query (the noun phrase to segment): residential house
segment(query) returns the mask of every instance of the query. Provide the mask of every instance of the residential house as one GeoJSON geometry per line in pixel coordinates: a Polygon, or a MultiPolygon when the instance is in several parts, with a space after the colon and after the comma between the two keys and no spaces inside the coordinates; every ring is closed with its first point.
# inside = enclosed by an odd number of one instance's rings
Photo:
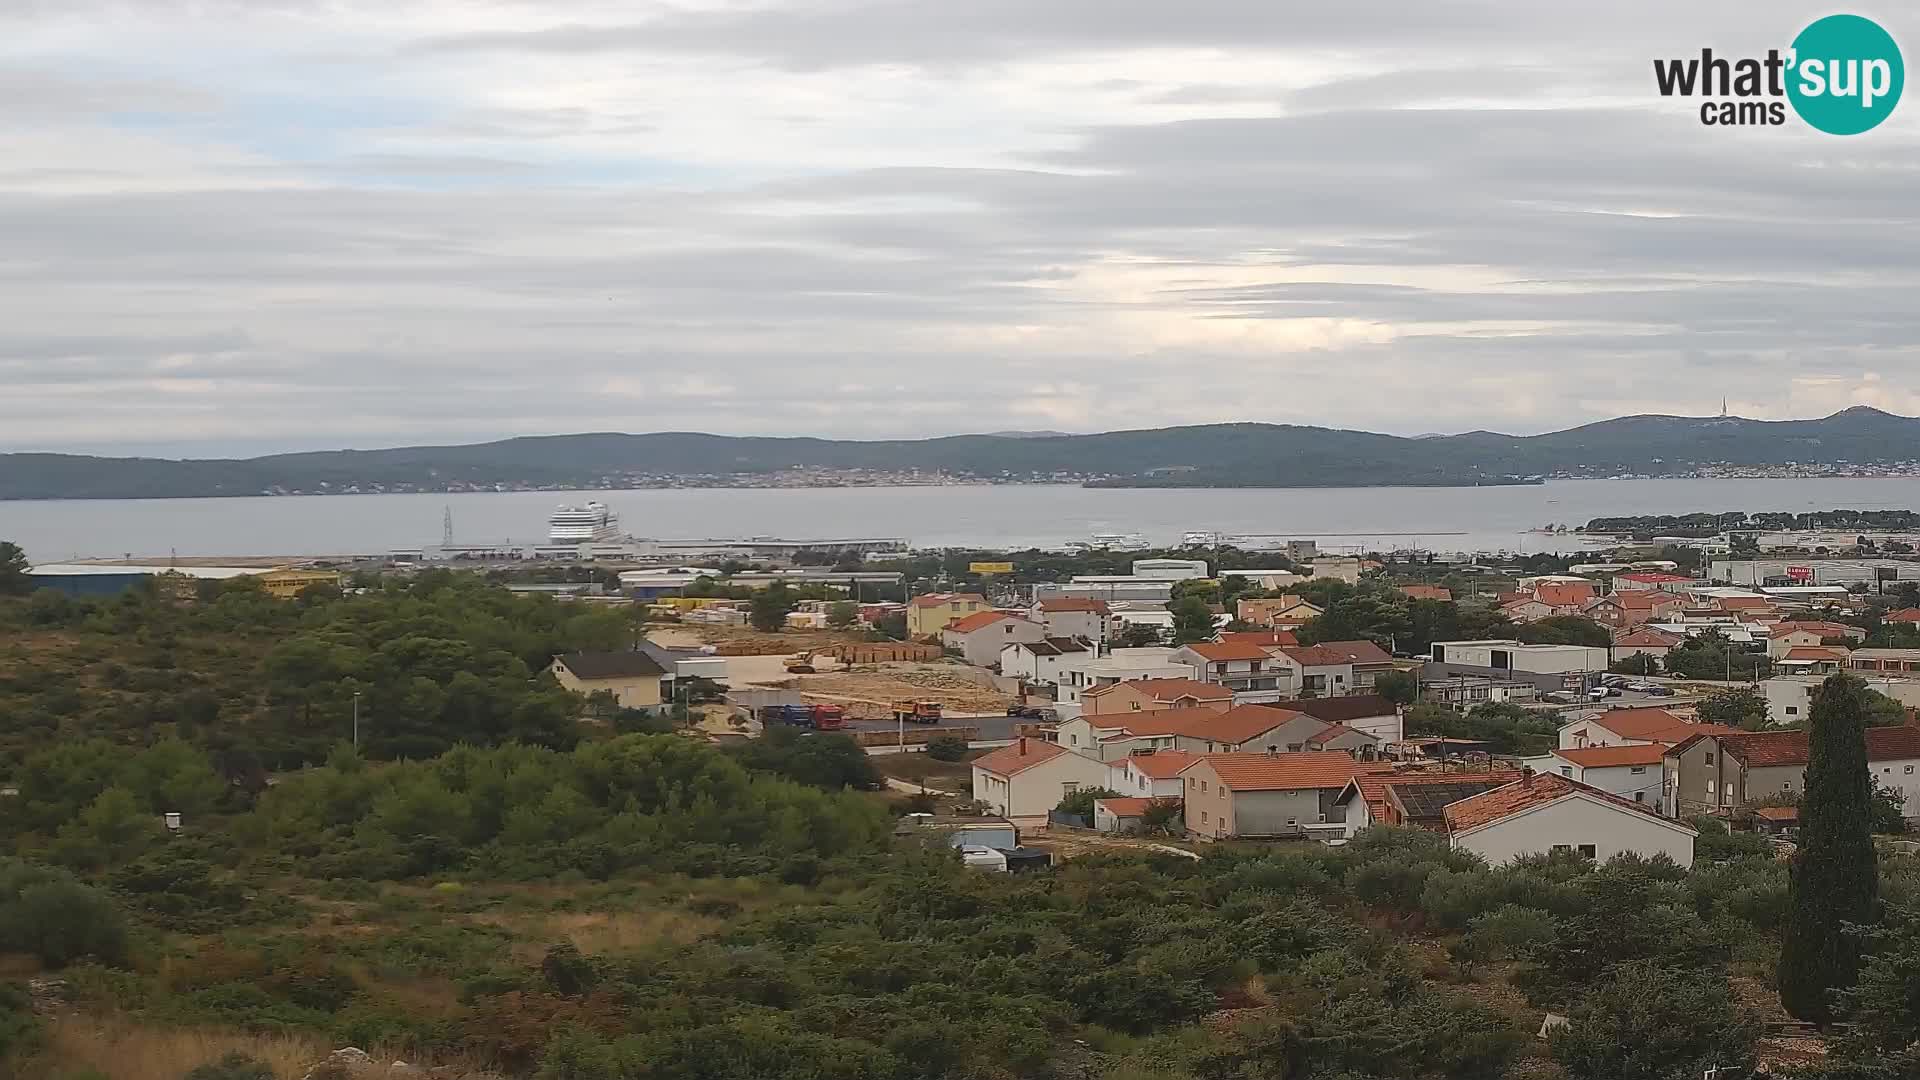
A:
{"type": "Polygon", "coordinates": [[[982,611],[958,619],[946,625],[939,633],[944,648],[957,652],[966,663],[978,667],[989,667],[998,664],[1003,646],[1017,642],[1038,642],[1046,639],[1047,633],[1045,626],[1018,615],[997,611],[982,611]]]}
{"type": "Polygon", "coordinates": [[[906,613],[908,635],[915,638],[931,638],[937,636],[949,623],[972,614],[991,610],[991,606],[983,595],[972,593],[936,593],[913,597],[908,603],[906,613]]]}
{"type": "Polygon", "coordinates": [[[1351,651],[1326,645],[1281,647],[1274,652],[1275,660],[1284,661],[1292,667],[1294,675],[1291,685],[1297,688],[1289,697],[1313,698],[1339,696],[1354,692],[1356,685],[1354,655],[1351,651]]]}
{"type": "Polygon", "coordinates": [[[1662,805],[1665,791],[1664,759],[1669,749],[1668,744],[1655,742],[1554,750],[1543,756],[1526,760],[1526,764],[1536,772],[1552,772],[1636,802],[1658,807],[1662,805]]]}
{"type": "Polygon", "coordinates": [[[1110,640],[1112,629],[1112,610],[1107,600],[1079,597],[1055,597],[1038,601],[1031,609],[1031,618],[1045,626],[1048,638],[1078,638],[1103,648],[1110,640]]]}
{"type": "Polygon", "coordinates": [[[1381,673],[1396,670],[1393,657],[1374,642],[1366,640],[1320,642],[1315,648],[1343,655],[1347,664],[1351,669],[1351,676],[1345,692],[1351,694],[1367,694],[1373,692],[1376,678],[1381,673]]]}
{"type": "Polygon", "coordinates": [[[1337,750],[1370,756],[1379,749],[1380,740],[1371,734],[1338,723],[1328,722],[1299,711],[1265,705],[1240,705],[1222,714],[1196,716],[1179,735],[1174,746],[1191,753],[1293,753],[1337,750]]]}
{"type": "Polygon", "coordinates": [[[1323,609],[1297,596],[1285,595],[1280,597],[1243,599],[1236,602],[1236,615],[1239,620],[1268,628],[1294,630],[1322,614],[1323,609]]]}
{"type": "Polygon", "coordinates": [[[1451,848],[1473,852],[1494,866],[1503,865],[1526,855],[1563,851],[1574,852],[1601,863],[1626,853],[1648,858],[1664,854],[1682,867],[1691,867],[1697,833],[1693,828],[1661,816],[1649,804],[1632,801],[1556,773],[1534,773],[1514,782],[1447,805],[1443,813],[1451,848]]]}
{"type": "Polygon", "coordinates": [[[1595,598],[1583,606],[1580,613],[1590,619],[1615,630],[1636,627],[1676,615],[1686,607],[1685,597],[1659,590],[1628,590],[1615,592],[1607,596],[1595,598]]]}
{"type": "Polygon", "coordinates": [[[1216,571],[1220,578],[1237,577],[1246,580],[1251,588],[1269,591],[1283,590],[1300,584],[1310,580],[1307,576],[1283,570],[1254,568],[1250,569],[1229,569],[1223,568],[1216,571]]]}
{"type": "Polygon", "coordinates": [[[1860,673],[1920,675],[1920,649],[1880,648],[1864,648],[1851,651],[1847,666],[1853,673],[1860,673]]]}
{"type": "Polygon", "coordinates": [[[1265,648],[1251,644],[1208,642],[1198,642],[1176,648],[1171,655],[1172,662],[1188,664],[1196,680],[1223,687],[1233,692],[1235,701],[1277,701],[1298,691],[1293,671],[1265,648]]]}
{"type": "Polygon", "coordinates": [[[1777,618],[1778,613],[1772,599],[1763,595],[1736,595],[1718,594],[1710,598],[1715,611],[1731,614],[1744,621],[1765,622],[1777,618]]]}
{"type": "Polygon", "coordinates": [[[1634,591],[1657,590],[1672,592],[1684,592],[1703,583],[1700,579],[1660,572],[1648,571],[1617,575],[1613,580],[1613,589],[1615,593],[1634,591]]]}
{"type": "Polygon", "coordinates": [[[1775,660],[1775,666],[1782,675],[1825,675],[1837,673],[1847,669],[1849,650],[1841,647],[1811,646],[1790,647],[1784,654],[1775,660]]]}
{"type": "Polygon", "coordinates": [[[1089,687],[1080,693],[1083,710],[1088,715],[1143,712],[1170,709],[1204,707],[1224,712],[1233,706],[1233,692],[1225,687],[1184,678],[1151,678],[1102,684],[1089,687]]]}
{"type": "Polygon", "coordinates": [[[1091,687],[1104,686],[1119,682],[1174,678],[1186,679],[1192,674],[1189,666],[1172,662],[1173,649],[1169,647],[1116,648],[1109,650],[1106,655],[1089,661],[1086,667],[1086,686],[1091,687]]]}
{"type": "Polygon", "coordinates": [[[1534,587],[1532,598],[1552,609],[1556,615],[1579,614],[1585,606],[1595,600],[1599,594],[1592,582],[1580,581],[1554,582],[1543,581],[1534,587]]]}
{"type": "Polygon", "coordinates": [[[1920,627],[1920,607],[1910,607],[1892,611],[1883,616],[1882,621],[1889,624],[1920,627]]]}
{"type": "Polygon", "coordinates": [[[1180,738],[1187,733],[1196,719],[1220,715],[1224,711],[1210,708],[1178,708],[1139,712],[1098,714],[1083,712],[1078,716],[1063,719],[1055,726],[1054,741],[1070,750],[1106,762],[1120,762],[1130,755],[1179,749],[1180,738]]]}
{"type": "Polygon", "coordinates": [[[1179,773],[1197,760],[1199,756],[1180,750],[1163,749],[1136,751],[1108,762],[1109,776],[1107,788],[1125,795],[1152,798],[1180,798],[1183,788],[1179,773]]]}
{"type": "Polygon", "coordinates": [[[1253,631],[1230,631],[1219,634],[1218,639],[1221,643],[1250,644],[1269,650],[1280,647],[1299,646],[1298,638],[1292,631],[1273,629],[1253,631]]]}
{"type": "MultiPolygon", "coordinates": [[[[1762,682],[1761,691],[1767,702],[1769,719],[1776,724],[1798,724],[1809,715],[1813,695],[1826,676],[1812,675],[1777,675],[1762,682]]],[[[1871,689],[1894,700],[1909,710],[1920,709],[1920,678],[1903,674],[1887,675],[1853,672],[1867,681],[1871,689]]]]}
{"type": "MultiPolygon", "coordinates": [[[[1160,800],[1138,797],[1111,797],[1096,800],[1094,804],[1094,828],[1103,833],[1135,833],[1143,826],[1144,816],[1160,800]]],[[[1177,797],[1164,802],[1178,805],[1177,797]]]]}
{"type": "Polygon", "coordinates": [[[1355,761],[1341,753],[1253,754],[1206,755],[1182,772],[1185,825],[1189,836],[1207,839],[1295,837],[1306,836],[1308,829],[1334,821],[1334,801],[1355,775],[1355,761]]]}
{"type": "MultiPolygon", "coordinates": [[[[1804,790],[1804,773],[1808,758],[1808,733],[1803,729],[1754,732],[1742,731],[1703,733],[1668,749],[1665,766],[1670,781],[1665,809],[1672,816],[1729,811],[1769,796],[1795,795],[1804,790]]],[[[1865,729],[1868,771],[1877,785],[1902,793],[1908,816],[1920,817],[1920,726],[1900,725],[1865,729]]]]}
{"type": "Polygon", "coordinates": [[[1358,584],[1365,567],[1361,559],[1354,557],[1327,556],[1312,559],[1309,564],[1312,570],[1312,577],[1316,580],[1337,580],[1350,584],[1358,584]]]}
{"type": "Polygon", "coordinates": [[[1405,737],[1402,711],[1389,700],[1376,694],[1354,694],[1344,696],[1288,701],[1283,708],[1289,711],[1306,714],[1326,723],[1337,724],[1371,735],[1382,744],[1401,741],[1405,737]]]}
{"type": "Polygon", "coordinates": [[[614,651],[610,652],[578,652],[555,656],[548,669],[563,688],[588,696],[603,692],[610,693],[620,708],[656,711],[663,703],[661,685],[668,672],[651,656],[642,651],[614,651]]]}
{"type": "Polygon", "coordinates": [[[1821,621],[1786,621],[1777,624],[1769,631],[1768,656],[1775,659],[1783,657],[1791,648],[1821,646],[1830,641],[1856,642],[1864,639],[1866,631],[1862,628],[1845,624],[1821,621]]]}
{"type": "Polygon", "coordinates": [[[1632,629],[1616,632],[1614,639],[1614,654],[1616,662],[1636,656],[1648,656],[1663,662],[1672,649],[1684,642],[1685,637],[1643,625],[1632,629]]]}
{"type": "Polygon", "coordinates": [[[1556,612],[1554,608],[1531,597],[1523,597],[1500,605],[1499,610],[1510,621],[1519,624],[1535,622],[1554,616],[1556,612]]]}
{"type": "Polygon", "coordinates": [[[1048,638],[1040,641],[1010,643],[1002,647],[998,663],[1001,675],[1022,679],[1026,683],[1053,687],[1055,702],[1077,702],[1080,691],[1087,685],[1087,667],[1093,655],[1090,645],[1083,640],[1070,638],[1048,638]]]}
{"type": "Polygon", "coordinates": [[[1524,774],[1517,770],[1420,770],[1358,773],[1334,801],[1347,838],[1372,825],[1419,828],[1445,833],[1444,806],[1521,779],[1524,774]]]}
{"type": "Polygon", "coordinates": [[[1453,598],[1450,589],[1440,586],[1418,584],[1401,586],[1398,591],[1410,600],[1427,600],[1445,602],[1451,602],[1453,598]]]}
{"type": "Polygon", "coordinates": [[[1671,745],[1706,731],[1739,731],[1724,725],[1694,723],[1665,709],[1649,707],[1628,707],[1612,709],[1577,719],[1559,726],[1557,744],[1559,749],[1577,749],[1594,746],[1604,746],[1658,744],[1671,745]]]}
{"type": "Polygon", "coordinates": [[[1104,786],[1108,769],[1102,762],[1040,739],[1023,737],[972,761],[973,799],[992,808],[995,813],[1011,818],[1045,817],[1065,797],[1081,789],[1104,786]]]}

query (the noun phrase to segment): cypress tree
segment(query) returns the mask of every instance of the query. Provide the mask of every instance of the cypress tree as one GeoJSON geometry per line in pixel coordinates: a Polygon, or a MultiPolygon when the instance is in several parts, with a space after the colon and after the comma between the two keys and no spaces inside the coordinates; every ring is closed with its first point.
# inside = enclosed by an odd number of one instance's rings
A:
{"type": "Polygon", "coordinates": [[[1834,991],[1850,987],[1857,977],[1861,960],[1859,939],[1846,931],[1846,924],[1868,924],[1876,919],[1878,900],[1876,855],[1872,839],[1872,781],[1867,762],[1864,732],[1868,689],[1859,678],[1835,674],[1815,691],[1808,721],[1809,755],[1799,813],[1799,848],[1790,870],[1789,904],[1778,974],[1782,1004],[1791,1015],[1821,1025],[1833,1020],[1834,991]]]}

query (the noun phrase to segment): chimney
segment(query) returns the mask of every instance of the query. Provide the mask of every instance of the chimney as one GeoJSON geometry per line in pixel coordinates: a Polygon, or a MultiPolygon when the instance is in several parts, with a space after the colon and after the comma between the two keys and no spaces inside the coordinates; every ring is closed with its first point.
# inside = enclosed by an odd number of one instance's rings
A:
{"type": "Polygon", "coordinates": [[[1027,736],[1019,736],[1017,744],[1017,756],[1026,756],[1027,752],[1027,736]]]}

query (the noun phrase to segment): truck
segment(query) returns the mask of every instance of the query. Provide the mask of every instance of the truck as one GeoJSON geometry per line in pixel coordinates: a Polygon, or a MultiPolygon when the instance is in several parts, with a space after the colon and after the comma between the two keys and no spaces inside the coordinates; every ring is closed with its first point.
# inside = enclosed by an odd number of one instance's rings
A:
{"type": "Polygon", "coordinates": [[[941,722],[943,710],[942,704],[937,701],[910,701],[896,703],[894,707],[894,719],[899,722],[909,722],[927,724],[937,724],[941,722]]]}
{"type": "Polygon", "coordinates": [[[840,730],[846,727],[844,708],[838,705],[824,704],[774,704],[761,707],[757,715],[763,725],[781,724],[818,730],[840,730]]]}

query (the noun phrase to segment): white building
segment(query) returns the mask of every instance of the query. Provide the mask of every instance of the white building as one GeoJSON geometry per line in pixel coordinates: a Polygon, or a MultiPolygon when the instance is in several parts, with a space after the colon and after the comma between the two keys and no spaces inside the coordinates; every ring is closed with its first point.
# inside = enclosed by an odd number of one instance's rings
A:
{"type": "Polygon", "coordinates": [[[1543,756],[1526,760],[1526,765],[1536,772],[1557,774],[1638,803],[1659,807],[1663,795],[1664,777],[1664,759],[1669,747],[1663,743],[1630,744],[1554,750],[1543,756]]]}
{"type": "MultiPolygon", "coordinates": [[[[1761,691],[1766,700],[1770,721],[1775,724],[1789,724],[1804,721],[1810,710],[1812,693],[1826,677],[1815,675],[1782,675],[1761,682],[1761,691]]],[[[1878,676],[1862,671],[1848,672],[1863,679],[1869,687],[1909,708],[1920,708],[1920,678],[1898,678],[1878,676]]]]}
{"type": "Polygon", "coordinates": [[[1063,798],[1083,788],[1104,786],[1109,777],[1106,764],[1039,739],[1023,737],[972,762],[973,799],[993,808],[994,812],[1009,818],[1044,818],[1063,798]]]}
{"type": "Polygon", "coordinates": [[[1362,561],[1356,557],[1320,557],[1311,560],[1312,575],[1315,580],[1337,580],[1352,584],[1358,584],[1362,573],[1362,561]]]}
{"type": "Polygon", "coordinates": [[[1443,812],[1451,847],[1475,853],[1494,866],[1505,865],[1522,856],[1563,851],[1579,854],[1600,863],[1629,852],[1647,858],[1665,854],[1681,867],[1692,866],[1696,831],[1687,825],[1662,817],[1649,804],[1634,802],[1555,773],[1535,773],[1521,780],[1448,805],[1443,812]]]}
{"type": "Polygon", "coordinates": [[[1105,600],[1082,597],[1055,597],[1037,601],[1030,610],[1030,619],[1045,626],[1047,638],[1078,638],[1103,648],[1110,639],[1113,622],[1111,608],[1105,600]]]}
{"type": "Polygon", "coordinates": [[[958,652],[966,663],[978,667],[989,667],[999,662],[1002,648],[1009,643],[1041,641],[1047,637],[1046,627],[1020,616],[1000,611],[982,611],[955,620],[940,631],[943,648],[958,652]]]}
{"type": "Polygon", "coordinates": [[[1126,796],[1146,798],[1180,798],[1184,789],[1179,773],[1197,760],[1198,755],[1178,750],[1155,750],[1131,754],[1121,759],[1108,762],[1109,776],[1107,787],[1126,796]]]}
{"type": "Polygon", "coordinates": [[[1080,692],[1088,685],[1087,668],[1091,662],[1092,650],[1084,641],[1067,638],[1050,638],[1036,642],[1015,642],[1002,646],[998,667],[1002,675],[1019,678],[1029,683],[1046,685],[1054,688],[1056,703],[1076,703],[1080,692]]]}
{"type": "Polygon", "coordinates": [[[1177,582],[1185,580],[1204,579],[1209,576],[1209,566],[1205,560],[1154,558],[1133,561],[1130,568],[1133,577],[1177,582]]]}
{"type": "Polygon", "coordinates": [[[1431,651],[1433,661],[1465,666],[1519,671],[1537,674],[1556,674],[1607,670],[1611,661],[1608,648],[1571,645],[1526,644],[1510,639],[1434,642],[1431,651]]]}

